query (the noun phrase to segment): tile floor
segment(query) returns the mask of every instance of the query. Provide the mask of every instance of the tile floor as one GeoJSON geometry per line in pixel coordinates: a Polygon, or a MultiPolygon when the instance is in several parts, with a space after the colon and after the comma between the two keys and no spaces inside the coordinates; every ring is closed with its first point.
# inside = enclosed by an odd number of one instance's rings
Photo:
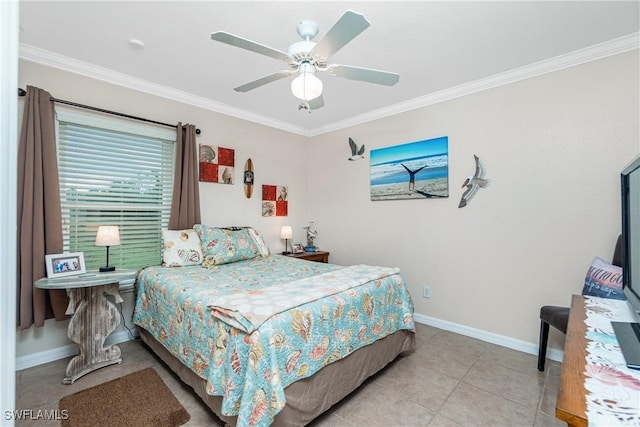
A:
{"type": "MultiPolygon", "coordinates": [[[[537,357],[429,326],[417,324],[417,351],[407,356],[399,358],[328,412],[312,423],[312,427],[406,426],[565,426],[553,416],[560,375],[560,363],[548,360],[544,374],[537,371],[537,357]]],[[[48,410],[57,409],[59,399],[67,395],[147,367],[154,367],[190,414],[192,419],[185,426],[219,426],[223,425],[201,402],[199,398],[173,374],[138,340],[120,344],[124,360],[121,365],[113,365],[86,375],[72,385],[62,385],[62,380],[68,359],[63,359],[17,372],[17,409],[48,410]]],[[[57,426],[60,422],[18,421],[16,426],[57,426]]]]}

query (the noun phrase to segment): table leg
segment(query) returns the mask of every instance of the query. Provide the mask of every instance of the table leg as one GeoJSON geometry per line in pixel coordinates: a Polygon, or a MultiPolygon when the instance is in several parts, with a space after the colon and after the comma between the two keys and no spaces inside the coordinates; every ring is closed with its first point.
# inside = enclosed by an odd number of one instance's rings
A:
{"type": "Polygon", "coordinates": [[[70,289],[70,301],[66,314],[73,314],[68,327],[68,338],[79,345],[80,354],[71,359],[66,370],[66,376],[63,380],[63,384],[73,384],[75,380],[84,375],[97,369],[122,362],[121,351],[117,345],[104,346],[105,339],[120,325],[119,311],[114,303],[106,297],[107,293],[115,298],[115,303],[119,303],[123,301],[119,293],[119,283],[70,289]]]}

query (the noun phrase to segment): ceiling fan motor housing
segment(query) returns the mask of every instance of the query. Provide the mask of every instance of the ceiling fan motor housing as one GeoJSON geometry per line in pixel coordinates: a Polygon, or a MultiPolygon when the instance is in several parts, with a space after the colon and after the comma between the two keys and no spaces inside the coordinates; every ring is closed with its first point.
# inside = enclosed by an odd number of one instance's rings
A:
{"type": "Polygon", "coordinates": [[[304,62],[308,62],[314,64],[316,60],[312,57],[311,53],[316,44],[315,42],[307,41],[302,41],[291,44],[286,52],[295,59],[298,64],[304,62]]]}
{"type": "Polygon", "coordinates": [[[301,20],[297,25],[297,32],[303,40],[307,41],[313,39],[318,33],[319,28],[316,22],[308,20],[301,20]]]}

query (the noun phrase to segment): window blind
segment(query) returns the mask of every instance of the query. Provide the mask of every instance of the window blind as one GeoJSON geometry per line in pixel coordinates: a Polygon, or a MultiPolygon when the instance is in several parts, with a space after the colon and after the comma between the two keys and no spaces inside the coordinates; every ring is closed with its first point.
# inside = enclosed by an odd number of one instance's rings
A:
{"type": "MultiPolygon", "coordinates": [[[[87,269],[96,269],[106,264],[106,249],[94,245],[98,225],[118,225],[120,230],[121,245],[110,247],[109,262],[119,268],[137,269],[151,265],[159,265],[161,261],[161,229],[167,228],[171,204],[173,176],[175,132],[172,139],[167,139],[171,134],[165,132],[164,137],[146,135],[141,132],[116,130],[117,122],[111,123],[112,128],[91,125],[92,120],[84,116],[80,121],[58,114],[58,156],[64,247],[65,252],[83,252],[87,269]]],[[[99,125],[101,120],[94,120],[99,125]]]]}

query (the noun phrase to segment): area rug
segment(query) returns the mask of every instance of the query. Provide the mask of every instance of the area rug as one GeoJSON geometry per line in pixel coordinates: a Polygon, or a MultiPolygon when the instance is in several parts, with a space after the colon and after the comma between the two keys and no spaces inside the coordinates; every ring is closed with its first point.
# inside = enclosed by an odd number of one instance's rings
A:
{"type": "Polygon", "coordinates": [[[64,419],[60,422],[62,427],[108,426],[113,427],[148,426],[177,427],[189,421],[190,415],[179,402],[153,368],[148,368],[64,397],[59,401],[59,408],[64,419]]]}

